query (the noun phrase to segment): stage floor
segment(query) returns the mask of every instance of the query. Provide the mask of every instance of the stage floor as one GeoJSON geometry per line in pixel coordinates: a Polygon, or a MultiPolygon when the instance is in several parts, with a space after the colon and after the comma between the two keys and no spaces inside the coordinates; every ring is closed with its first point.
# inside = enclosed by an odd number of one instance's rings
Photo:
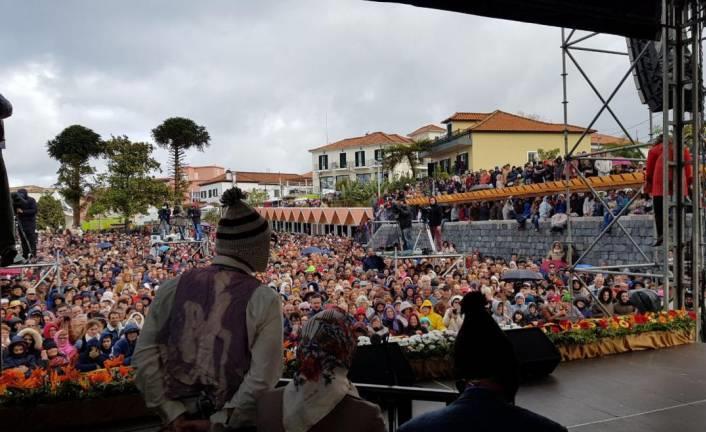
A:
{"type": "MultiPolygon", "coordinates": [[[[568,427],[571,432],[706,432],[706,344],[692,344],[667,349],[620,354],[597,359],[575,361],[561,364],[550,377],[522,386],[517,399],[518,405],[546,416],[568,427]]],[[[102,429],[114,432],[138,432],[156,431],[155,422],[138,425],[125,425],[102,429]]],[[[444,404],[420,401],[413,402],[413,415],[440,408],[444,404]]],[[[450,387],[452,383],[426,383],[426,387],[450,387]]]]}
{"type": "MultiPolygon", "coordinates": [[[[517,404],[548,417],[566,426],[573,432],[665,432],[706,432],[706,344],[692,344],[667,349],[620,354],[597,359],[576,361],[560,364],[552,375],[540,381],[524,385],[518,393],[517,404]]],[[[413,411],[415,415],[438,408],[440,404],[420,402],[415,402],[413,411]]]]}

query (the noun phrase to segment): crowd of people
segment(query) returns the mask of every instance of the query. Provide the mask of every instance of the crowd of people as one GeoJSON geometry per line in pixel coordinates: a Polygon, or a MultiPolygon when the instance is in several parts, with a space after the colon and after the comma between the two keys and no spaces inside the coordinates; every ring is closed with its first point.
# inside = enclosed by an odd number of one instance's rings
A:
{"type": "MultiPolygon", "coordinates": [[[[279,233],[272,249],[267,270],[258,276],[281,296],[285,340],[296,344],[307,320],[331,304],[347,312],[357,335],[401,336],[419,334],[434,330],[459,330],[461,323],[460,300],[469,291],[480,291],[489,301],[491,315],[501,326],[538,324],[543,322],[630,313],[636,309],[630,302],[629,290],[644,287],[658,289],[648,280],[617,275],[607,276],[598,275],[585,286],[565,271],[565,249],[559,244],[544,258],[467,256],[464,269],[448,271],[453,261],[444,259],[402,259],[396,265],[344,237],[279,233]],[[515,269],[526,269],[542,272],[544,279],[537,282],[502,282],[503,272],[515,269]],[[322,250],[320,254],[302,255],[302,250],[313,247],[322,250]]],[[[42,235],[38,247],[40,260],[59,255],[61,273],[40,280],[38,269],[28,269],[16,275],[5,269],[1,282],[3,368],[16,367],[27,370],[37,367],[55,367],[71,364],[84,371],[100,368],[105,359],[121,357],[126,365],[130,364],[136,341],[160,284],[191,269],[208,266],[210,258],[201,256],[196,244],[165,245],[149,235],[112,233],[76,235],[68,232],[42,235]]]]}

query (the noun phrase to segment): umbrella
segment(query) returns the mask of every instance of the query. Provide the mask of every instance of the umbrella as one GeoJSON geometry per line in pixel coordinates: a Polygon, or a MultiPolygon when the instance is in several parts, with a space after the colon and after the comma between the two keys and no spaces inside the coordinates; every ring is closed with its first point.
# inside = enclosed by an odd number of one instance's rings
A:
{"type": "Polygon", "coordinates": [[[536,280],[540,280],[545,279],[541,273],[535,272],[528,270],[512,270],[504,273],[501,278],[502,281],[511,281],[509,282],[536,280]]]}
{"type": "Polygon", "coordinates": [[[630,166],[633,164],[629,161],[624,159],[615,159],[617,160],[613,160],[612,163],[615,166],[630,166]]]}
{"type": "Polygon", "coordinates": [[[301,253],[303,255],[319,254],[323,251],[320,248],[311,246],[313,247],[308,247],[302,250],[301,253]]]}
{"type": "Polygon", "coordinates": [[[97,244],[97,247],[101,249],[108,249],[112,247],[112,243],[108,242],[102,242],[97,244]]]}

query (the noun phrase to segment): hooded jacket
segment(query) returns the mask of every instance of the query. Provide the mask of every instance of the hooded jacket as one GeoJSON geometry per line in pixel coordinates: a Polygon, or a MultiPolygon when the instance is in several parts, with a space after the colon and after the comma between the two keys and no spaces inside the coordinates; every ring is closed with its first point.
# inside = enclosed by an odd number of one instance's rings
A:
{"type": "Polygon", "coordinates": [[[30,370],[36,368],[36,358],[32,355],[28,353],[27,345],[22,336],[14,336],[11,341],[7,349],[6,355],[3,355],[2,362],[2,369],[16,368],[21,366],[25,366],[30,370]],[[18,345],[22,345],[24,349],[22,354],[14,354],[14,347],[18,345]]]}
{"type": "Polygon", "coordinates": [[[41,354],[43,339],[39,332],[31,328],[26,328],[18,332],[18,336],[24,337],[24,335],[29,334],[31,335],[34,341],[33,346],[27,346],[27,352],[35,357],[36,359],[40,359],[41,354]]]}
{"type": "Polygon", "coordinates": [[[422,304],[421,310],[428,306],[429,310],[427,314],[422,313],[420,317],[427,317],[430,322],[430,330],[438,330],[442,331],[446,329],[446,327],[444,324],[443,317],[437,313],[433,309],[433,305],[431,301],[427,299],[422,304]]]}
{"type": "Polygon", "coordinates": [[[82,372],[87,372],[102,368],[104,361],[109,358],[107,357],[100,348],[100,342],[95,338],[93,339],[89,339],[86,345],[86,349],[81,353],[76,368],[82,372]],[[95,358],[91,358],[90,354],[92,347],[98,348],[100,354],[95,358]]]}
{"type": "Polygon", "coordinates": [[[113,346],[111,356],[112,357],[124,356],[124,365],[130,365],[137,341],[131,342],[127,340],[127,334],[135,332],[139,334],[140,330],[138,326],[135,323],[131,322],[126,325],[123,331],[123,335],[113,346]]]}

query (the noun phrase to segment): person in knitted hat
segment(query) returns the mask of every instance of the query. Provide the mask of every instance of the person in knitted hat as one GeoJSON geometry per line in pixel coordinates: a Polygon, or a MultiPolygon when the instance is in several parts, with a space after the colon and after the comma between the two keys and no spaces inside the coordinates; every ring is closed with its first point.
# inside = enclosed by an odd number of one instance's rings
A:
{"type": "Polygon", "coordinates": [[[487,301],[481,292],[469,292],[462,301],[462,310],[464,321],[456,339],[454,356],[455,374],[463,392],[458,399],[446,407],[414,418],[400,427],[398,432],[417,432],[440,431],[451,432],[468,430],[471,424],[473,431],[488,432],[521,430],[554,432],[559,431],[566,432],[566,428],[546,418],[514,405],[515,395],[519,386],[518,370],[519,366],[512,344],[487,311],[486,306],[487,301]],[[502,428],[498,428],[498,419],[502,419],[502,428]]]}
{"type": "Polygon", "coordinates": [[[162,282],[143,326],[132,361],[136,369],[135,381],[148,407],[158,409],[167,430],[207,430],[211,428],[237,429],[255,426],[256,400],[261,394],[275,386],[281,376],[283,332],[281,300],[277,292],[255,278],[253,274],[265,271],[269,259],[271,232],[269,224],[260,214],[244,202],[245,196],[239,188],[231,188],[224,193],[221,199],[224,209],[216,231],[216,255],[209,266],[191,269],[175,279],[162,282]]]}

